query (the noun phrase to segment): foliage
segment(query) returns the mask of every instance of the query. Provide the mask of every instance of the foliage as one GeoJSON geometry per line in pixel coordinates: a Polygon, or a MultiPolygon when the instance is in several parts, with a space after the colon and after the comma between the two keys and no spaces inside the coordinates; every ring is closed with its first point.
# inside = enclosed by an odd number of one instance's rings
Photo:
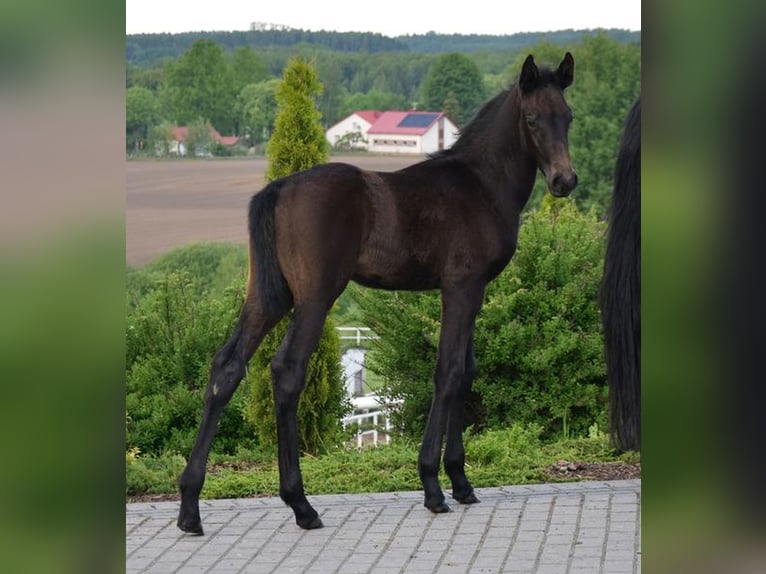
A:
{"type": "Polygon", "coordinates": [[[185,465],[185,461],[183,457],[177,454],[169,454],[162,456],[141,456],[138,448],[132,448],[126,454],[126,496],[150,493],[172,493],[177,491],[177,480],[185,465]]]}
{"type": "Polygon", "coordinates": [[[459,127],[464,126],[486,99],[487,95],[482,76],[477,66],[468,56],[458,53],[444,54],[435,61],[424,82],[422,104],[423,109],[434,111],[444,111],[449,103],[451,115],[450,119],[459,127]]]}
{"type": "Polygon", "coordinates": [[[220,297],[236,278],[244,286],[248,271],[247,253],[245,246],[223,243],[209,243],[199,242],[177,248],[164,254],[140,268],[128,267],[126,274],[126,286],[129,304],[133,307],[152,290],[168,275],[179,272],[186,272],[193,280],[194,297],[201,298],[206,292],[220,297]]]}
{"type": "Polygon", "coordinates": [[[438,339],[440,305],[438,294],[431,292],[379,291],[363,288],[352,284],[345,290],[356,306],[360,323],[370,328],[380,338],[370,342],[370,350],[365,357],[365,368],[383,378],[384,384],[380,392],[392,400],[401,402],[391,413],[391,422],[396,429],[414,439],[422,436],[426,423],[433,391],[431,380],[435,362],[438,339]]]}
{"type": "Polygon", "coordinates": [[[347,116],[354,112],[361,110],[376,110],[383,111],[409,109],[412,103],[404,96],[400,94],[389,92],[384,92],[377,89],[373,89],[368,92],[349,94],[345,99],[338,115],[342,118],[347,116]]]}
{"type": "Polygon", "coordinates": [[[127,142],[126,147],[128,151],[140,151],[146,149],[150,129],[159,121],[160,113],[160,104],[155,94],[150,90],[141,86],[135,86],[126,90],[126,124],[127,142]]]}
{"type": "MultiPolygon", "coordinates": [[[[478,488],[514,484],[526,484],[550,480],[545,469],[561,460],[587,462],[635,462],[639,461],[637,453],[616,456],[606,434],[596,432],[584,437],[545,443],[540,439],[540,426],[515,424],[506,429],[464,436],[468,473],[473,485],[478,488]]],[[[317,457],[304,457],[300,463],[307,491],[313,494],[323,494],[413,491],[422,489],[417,470],[419,443],[400,439],[387,445],[359,450],[339,448],[317,457]]],[[[211,454],[211,466],[202,493],[203,498],[223,498],[253,496],[277,496],[279,489],[278,467],[273,453],[251,452],[241,449],[232,455],[211,454]]],[[[140,455],[128,463],[127,496],[145,493],[173,493],[177,490],[176,479],[180,462],[173,456],[147,457],[140,455]]],[[[443,485],[450,485],[443,471],[439,475],[443,485]]]]}
{"type": "Polygon", "coordinates": [[[574,111],[575,119],[570,130],[570,149],[580,181],[574,196],[583,210],[595,205],[601,215],[605,214],[612,188],[616,158],[625,118],[630,108],[640,93],[641,78],[640,47],[635,44],[624,45],[610,39],[603,33],[585,39],[576,54],[577,60],[576,79],[568,96],[569,103],[574,111]]]}
{"type": "Polygon", "coordinates": [[[147,142],[147,152],[154,155],[166,157],[170,155],[173,136],[173,126],[168,123],[162,123],[159,125],[153,126],[149,131],[147,142]]]}
{"type": "Polygon", "coordinates": [[[274,78],[257,83],[249,84],[243,87],[238,96],[237,105],[241,133],[249,138],[251,146],[268,140],[272,133],[277,113],[276,89],[280,81],[274,78]]]}
{"type": "Polygon", "coordinates": [[[603,244],[603,227],[593,216],[580,214],[571,201],[559,202],[548,200],[539,211],[530,213],[525,222],[515,258],[490,291],[477,324],[476,347],[482,350],[482,364],[474,387],[481,395],[488,425],[497,427],[512,421],[538,421],[546,430],[546,434],[559,433],[566,437],[573,432],[582,433],[595,421],[605,426],[605,407],[606,393],[602,335],[596,296],[602,272],[603,244]]]}
{"type": "Polygon", "coordinates": [[[321,116],[316,108],[315,97],[321,93],[322,87],[311,64],[300,58],[294,58],[285,70],[283,80],[277,87],[276,94],[278,109],[274,132],[266,147],[269,164],[265,177],[270,181],[327,161],[329,154],[328,146],[320,120],[321,116]]]}
{"type": "MultiPolygon", "coordinates": [[[[329,318],[325,323],[319,343],[308,364],[306,375],[306,385],[299,402],[298,421],[301,452],[316,454],[336,445],[342,436],[341,420],[348,410],[342,371],[340,364],[340,342],[333,321],[329,318]]],[[[287,328],[287,321],[283,320],[262,342],[251,361],[251,367],[245,379],[245,385],[249,392],[244,408],[245,417],[252,426],[263,446],[277,446],[276,420],[271,380],[270,362],[283,338],[287,328]]]]}
{"type": "MultiPolygon", "coordinates": [[[[367,141],[360,131],[348,132],[337,138],[332,147],[336,151],[351,151],[355,149],[359,149],[359,144],[367,141]]],[[[360,149],[366,151],[365,147],[360,149]]]]}
{"type": "Polygon", "coordinates": [[[255,84],[265,81],[269,78],[269,74],[263,59],[249,46],[244,46],[234,50],[231,60],[231,68],[233,79],[233,91],[238,94],[246,85],[255,84]]]}
{"type": "Polygon", "coordinates": [[[190,157],[199,157],[212,155],[212,150],[213,142],[211,134],[212,126],[209,121],[200,118],[192,122],[188,127],[188,131],[184,143],[186,150],[186,155],[190,157]]]}
{"type": "MultiPolygon", "coordinates": [[[[469,416],[474,424],[500,428],[519,422],[541,424],[546,437],[583,432],[593,422],[605,423],[605,370],[596,295],[600,279],[603,250],[603,225],[597,222],[593,214],[580,214],[571,201],[550,201],[540,211],[526,213],[519,235],[519,247],[509,266],[488,286],[484,305],[478,318],[475,339],[478,375],[473,388],[479,394],[469,403],[469,416]]],[[[384,378],[384,393],[392,399],[403,399],[403,404],[391,418],[399,428],[410,436],[420,436],[425,426],[432,396],[431,378],[435,363],[439,332],[440,301],[436,293],[381,292],[356,287],[349,292],[359,306],[362,323],[372,328],[379,337],[368,354],[368,368],[384,378]]]]}
{"type": "MultiPolygon", "coordinates": [[[[131,34],[126,36],[126,58],[130,71],[136,67],[150,67],[168,58],[177,58],[184,52],[189,50],[195,41],[205,39],[216,42],[229,52],[243,46],[248,46],[262,52],[293,52],[298,45],[307,47],[314,53],[326,51],[369,58],[379,54],[401,54],[407,58],[423,54],[437,54],[449,52],[474,53],[507,53],[521,51],[544,40],[563,46],[579,43],[594,31],[584,30],[565,30],[546,32],[520,33],[505,35],[457,34],[441,34],[433,32],[389,38],[378,33],[366,32],[342,32],[284,29],[276,28],[248,31],[191,32],[176,34],[131,34]]],[[[608,36],[622,43],[640,42],[640,33],[617,29],[604,30],[608,36]]]]}
{"type": "Polygon", "coordinates": [[[175,115],[174,120],[180,125],[187,125],[199,118],[206,118],[221,134],[232,133],[234,126],[233,112],[235,96],[233,77],[222,48],[211,40],[200,39],[195,42],[189,51],[185,53],[175,62],[168,64],[166,79],[167,89],[166,96],[169,100],[175,115]]]}
{"type": "MultiPolygon", "coordinates": [[[[222,295],[198,295],[191,276],[185,271],[169,273],[157,281],[151,290],[132,304],[128,303],[126,333],[126,397],[127,423],[126,440],[128,448],[135,447],[148,454],[158,454],[163,452],[186,453],[190,451],[196,434],[212,356],[226,339],[234,323],[244,295],[243,283],[238,277],[222,295]]],[[[235,395],[231,405],[222,415],[216,439],[216,449],[230,453],[239,444],[252,443],[253,438],[240,414],[241,396],[235,395]]]]}
{"type": "MultiPolygon", "coordinates": [[[[211,358],[231,331],[242,300],[247,272],[245,248],[236,245],[199,243],[176,249],[140,268],[128,268],[126,276],[127,306],[126,353],[126,440],[129,448],[138,448],[149,457],[168,451],[185,455],[189,452],[197,429],[211,358]]],[[[238,444],[253,444],[254,439],[237,408],[242,399],[235,395],[232,406],[224,412],[214,449],[232,451],[238,444]]]]}

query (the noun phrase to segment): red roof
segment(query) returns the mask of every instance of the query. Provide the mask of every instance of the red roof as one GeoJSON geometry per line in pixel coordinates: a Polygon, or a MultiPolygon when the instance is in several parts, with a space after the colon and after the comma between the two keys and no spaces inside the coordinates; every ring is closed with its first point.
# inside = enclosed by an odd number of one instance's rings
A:
{"type": "MultiPolygon", "coordinates": [[[[210,134],[211,139],[226,146],[231,146],[237,143],[239,140],[239,136],[222,136],[216,129],[211,127],[210,134]]],[[[188,134],[189,127],[184,126],[172,128],[174,141],[184,142],[188,134]]]]}
{"type": "Polygon", "coordinates": [[[371,125],[375,123],[378,118],[384,113],[376,110],[361,110],[354,113],[359,116],[366,121],[371,124],[371,125]]]}
{"type": "Polygon", "coordinates": [[[438,112],[414,111],[387,111],[382,113],[375,123],[371,126],[367,133],[370,134],[390,134],[413,135],[424,135],[436,121],[444,115],[438,112]]]}

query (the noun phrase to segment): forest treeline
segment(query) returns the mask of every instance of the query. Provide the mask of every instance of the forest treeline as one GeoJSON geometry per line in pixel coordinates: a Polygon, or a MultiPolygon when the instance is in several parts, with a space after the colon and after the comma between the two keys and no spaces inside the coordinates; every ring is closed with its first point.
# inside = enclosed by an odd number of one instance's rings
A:
{"type": "MultiPolygon", "coordinates": [[[[403,52],[433,54],[453,52],[467,53],[516,51],[543,41],[562,46],[581,41],[584,36],[594,34],[596,30],[576,30],[572,29],[548,32],[531,32],[506,35],[454,34],[443,34],[432,32],[424,34],[388,37],[378,33],[358,32],[310,31],[297,29],[265,29],[246,31],[205,31],[174,34],[135,34],[126,36],[126,58],[128,65],[144,67],[154,65],[164,59],[179,58],[197,39],[210,39],[228,51],[243,47],[276,51],[286,48],[292,50],[295,46],[339,52],[370,54],[390,52],[403,52]]],[[[600,32],[622,43],[640,42],[640,32],[618,29],[607,29],[600,32]]]]}

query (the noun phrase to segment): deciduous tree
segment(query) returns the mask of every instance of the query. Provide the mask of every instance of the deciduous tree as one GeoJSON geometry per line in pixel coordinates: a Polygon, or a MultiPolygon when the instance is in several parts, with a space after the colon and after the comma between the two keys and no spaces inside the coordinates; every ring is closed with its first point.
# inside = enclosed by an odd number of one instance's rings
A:
{"type": "Polygon", "coordinates": [[[452,53],[441,56],[435,61],[424,82],[422,104],[421,109],[433,111],[444,111],[446,102],[453,99],[457,103],[453,113],[455,117],[450,118],[458,127],[462,127],[472,116],[486,99],[486,91],[481,74],[476,64],[468,56],[458,53],[452,53]]]}
{"type": "Polygon", "coordinates": [[[177,124],[186,126],[200,117],[207,118],[221,134],[231,134],[234,129],[235,112],[234,105],[236,94],[234,90],[231,70],[221,47],[211,40],[199,39],[176,63],[170,64],[167,73],[168,96],[177,124]]]}
{"type": "Polygon", "coordinates": [[[127,150],[132,151],[137,151],[144,148],[149,135],[150,129],[160,121],[160,104],[153,92],[143,86],[133,86],[126,91],[126,122],[127,150]]]}

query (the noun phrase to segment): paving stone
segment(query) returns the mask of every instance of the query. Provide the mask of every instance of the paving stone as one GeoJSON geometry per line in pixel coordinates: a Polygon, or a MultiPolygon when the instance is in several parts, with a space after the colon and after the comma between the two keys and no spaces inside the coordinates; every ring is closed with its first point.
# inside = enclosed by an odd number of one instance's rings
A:
{"type": "Polygon", "coordinates": [[[309,496],[326,526],[322,530],[304,531],[296,527],[292,513],[279,498],[208,500],[199,501],[206,536],[191,536],[180,532],[174,524],[179,503],[135,503],[126,505],[126,573],[198,573],[202,572],[260,574],[319,573],[324,574],[465,573],[586,574],[626,574],[640,571],[640,480],[511,486],[476,489],[481,505],[450,504],[454,512],[435,516],[422,507],[422,492],[309,496]]]}

